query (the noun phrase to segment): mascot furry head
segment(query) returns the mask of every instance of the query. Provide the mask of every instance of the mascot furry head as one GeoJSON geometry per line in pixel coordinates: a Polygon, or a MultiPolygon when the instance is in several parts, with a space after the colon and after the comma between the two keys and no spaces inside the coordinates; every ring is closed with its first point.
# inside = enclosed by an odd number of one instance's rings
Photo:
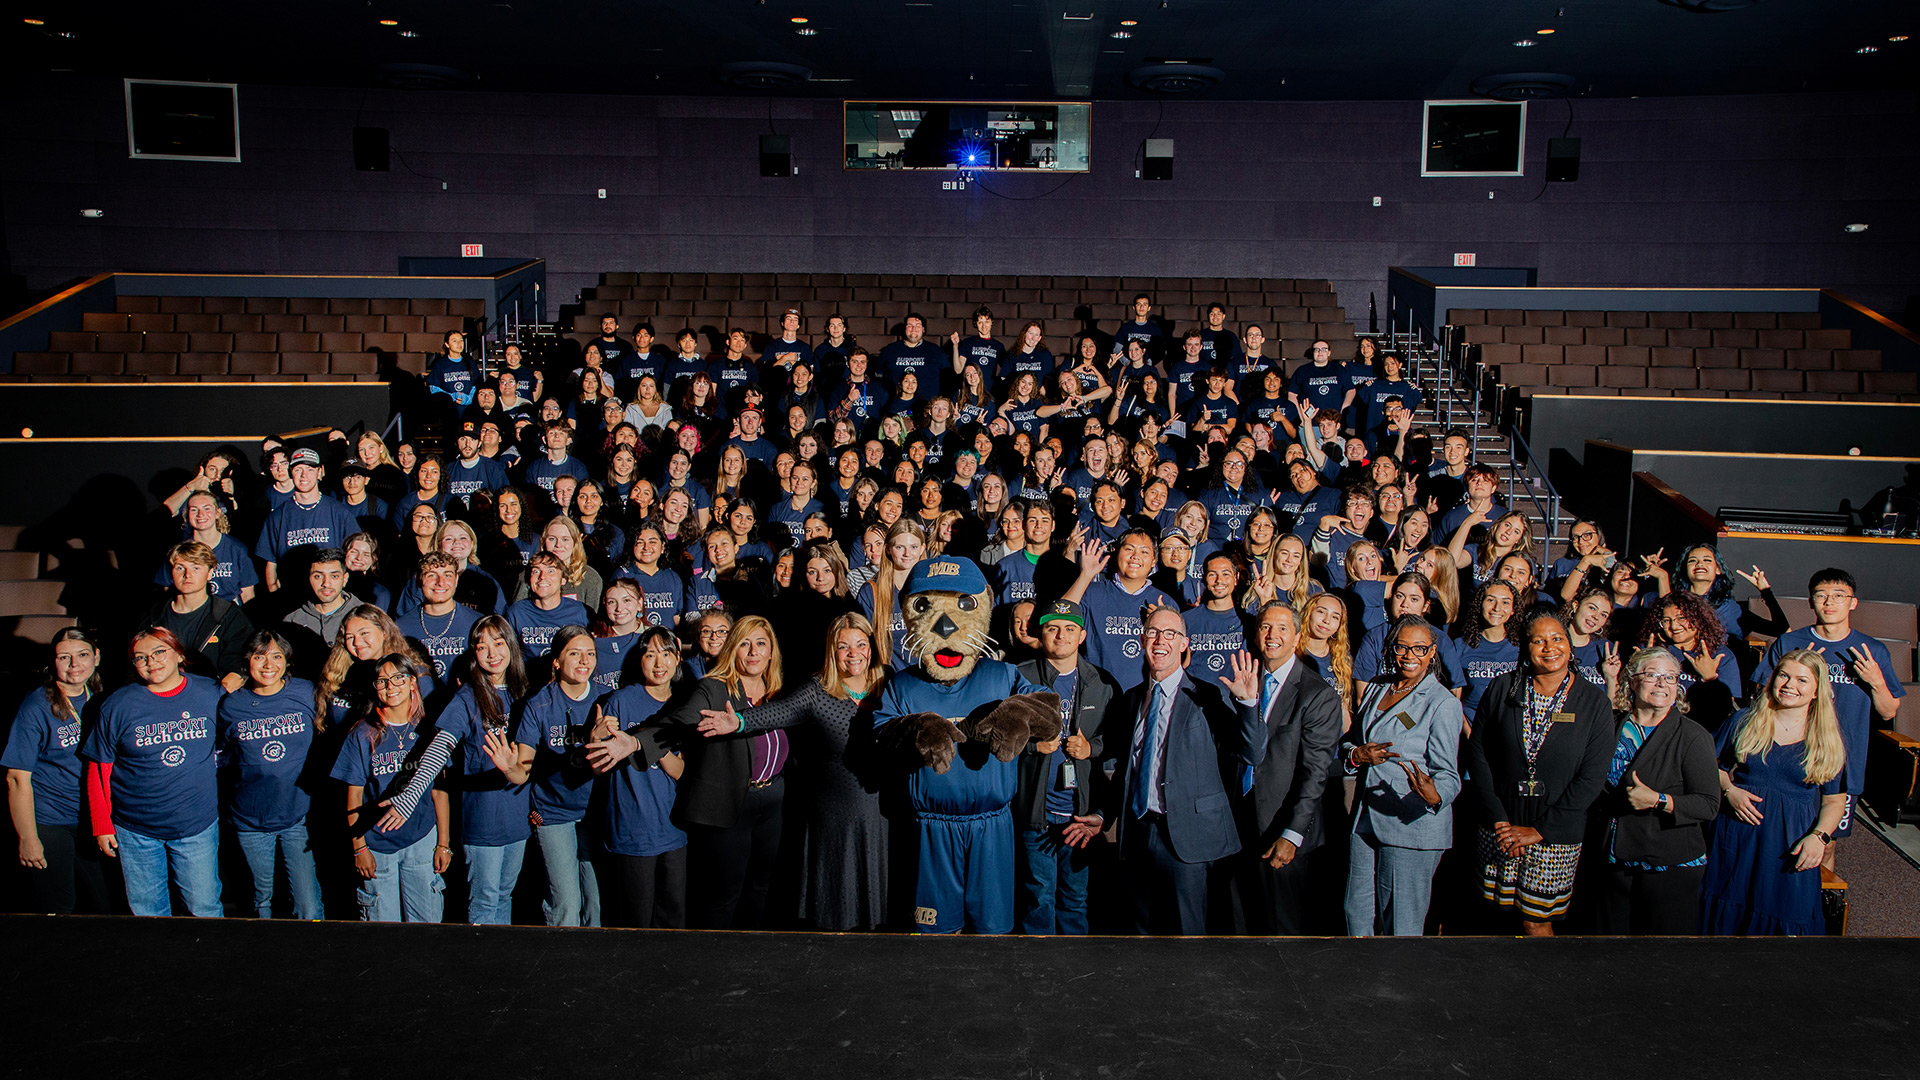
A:
{"type": "MultiPolygon", "coordinates": [[[[965,558],[939,556],[917,563],[900,589],[899,602],[906,631],[903,659],[937,683],[959,685],[974,674],[982,658],[997,659],[988,636],[993,595],[978,565],[965,558]]],[[[915,731],[914,742],[923,762],[944,774],[954,758],[956,742],[984,741],[1001,762],[1012,761],[1032,739],[1047,740],[1058,737],[1061,725],[1058,696],[1051,693],[1014,695],[989,708],[976,710],[957,725],[937,713],[923,713],[909,719],[915,731]]]]}
{"type": "Polygon", "coordinates": [[[982,573],[970,559],[937,557],[916,563],[900,591],[900,607],[907,634],[903,640],[904,662],[921,667],[930,678],[943,683],[957,683],[972,673],[980,657],[996,657],[988,637],[993,596],[982,573]]]}

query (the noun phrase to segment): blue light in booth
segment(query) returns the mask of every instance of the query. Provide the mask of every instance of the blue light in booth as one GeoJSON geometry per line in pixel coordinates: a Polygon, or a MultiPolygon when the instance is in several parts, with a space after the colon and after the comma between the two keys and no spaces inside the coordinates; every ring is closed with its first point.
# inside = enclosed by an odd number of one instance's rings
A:
{"type": "Polygon", "coordinates": [[[992,162],[992,152],[990,147],[979,140],[965,136],[960,142],[958,150],[959,163],[963,166],[990,166],[992,162]]]}

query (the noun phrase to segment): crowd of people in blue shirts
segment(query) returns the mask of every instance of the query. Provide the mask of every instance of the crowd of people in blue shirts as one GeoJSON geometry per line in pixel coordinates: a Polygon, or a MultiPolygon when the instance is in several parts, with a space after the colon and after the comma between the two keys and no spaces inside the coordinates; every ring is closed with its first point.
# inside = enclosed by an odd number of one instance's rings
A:
{"type": "Polygon", "coordinates": [[[454,332],[428,367],[414,441],[358,430],[215,451],[167,498],[151,596],[129,597],[124,624],[62,630],[50,646],[46,684],[22,700],[3,751],[28,910],[277,917],[624,926],[912,930],[916,858],[901,792],[913,766],[872,722],[872,701],[908,659],[902,585],[930,557],[971,561],[992,597],[993,648],[1062,696],[1063,734],[1024,751],[1005,871],[1017,925],[968,925],[977,932],[1324,933],[1821,933],[1817,871],[1851,829],[1869,729],[1892,719],[1902,692],[1883,644],[1849,626],[1859,587],[1842,568],[1813,575],[1811,626],[1793,631],[1762,569],[1723,566],[1711,544],[1627,556],[1584,519],[1550,552],[1466,433],[1415,421],[1424,399],[1401,358],[1363,337],[1349,358],[1319,340],[1300,358],[1269,356],[1262,326],[1225,327],[1223,306],[1174,334],[1143,295],[1113,331],[1081,330],[1055,355],[1035,322],[1002,341],[988,308],[942,338],[916,313],[872,353],[834,316],[810,342],[796,308],[760,340],[733,328],[710,354],[692,329],[665,338],[609,317],[572,362],[532,365],[514,345],[482,364],[454,332]],[[1203,845],[1186,832],[1167,742],[1146,736],[1160,685],[1193,695],[1228,834],[1203,845]],[[1260,722],[1257,739],[1211,711],[1224,686],[1260,722]],[[1128,872],[1124,828],[1150,840],[1157,877],[1128,872]],[[1121,797],[1115,775],[1157,776],[1164,789],[1121,797]]]}

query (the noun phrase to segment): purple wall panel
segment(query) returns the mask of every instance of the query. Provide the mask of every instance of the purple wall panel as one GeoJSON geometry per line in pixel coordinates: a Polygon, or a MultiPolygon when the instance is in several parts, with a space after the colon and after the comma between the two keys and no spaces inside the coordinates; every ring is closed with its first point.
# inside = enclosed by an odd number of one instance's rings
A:
{"type": "Polygon", "coordinates": [[[1536,104],[1528,133],[1528,177],[1423,181],[1417,174],[1418,103],[1101,102],[1095,108],[1094,171],[1061,186],[1063,176],[987,175],[992,190],[941,191],[942,174],[843,173],[838,102],[775,100],[771,124],[793,137],[799,176],[781,181],[757,176],[757,136],[769,129],[766,100],[370,92],[261,86],[242,87],[242,165],[128,161],[119,82],[65,75],[26,77],[5,142],[5,233],[13,267],[36,289],[107,268],[393,273],[399,255],[453,254],[461,242],[484,242],[490,254],[546,257],[551,299],[567,301],[605,269],[1321,277],[1333,281],[1352,319],[1363,320],[1370,290],[1384,303],[1387,266],[1450,263],[1453,251],[1476,251],[1483,265],[1538,266],[1541,284],[1821,285],[1897,313],[1920,287],[1909,184],[1920,156],[1911,94],[1578,101],[1570,109],[1584,153],[1578,184],[1542,184],[1546,141],[1567,127],[1567,103],[1536,104]],[[389,127],[397,155],[388,175],[352,171],[348,131],[356,123],[389,127]],[[1138,141],[1153,133],[1176,140],[1175,180],[1149,184],[1132,177],[1138,141]],[[104,221],[79,218],[85,207],[106,209],[104,221]],[[1862,235],[1841,230],[1855,220],[1874,226],[1862,235]]]}

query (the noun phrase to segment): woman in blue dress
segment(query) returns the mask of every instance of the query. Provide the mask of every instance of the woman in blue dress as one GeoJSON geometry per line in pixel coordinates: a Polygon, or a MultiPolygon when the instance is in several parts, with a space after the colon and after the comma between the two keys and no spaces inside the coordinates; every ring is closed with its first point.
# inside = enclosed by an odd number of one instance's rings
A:
{"type": "Polygon", "coordinates": [[[1731,718],[1719,732],[1720,782],[1726,801],[1715,827],[1702,891],[1701,932],[1720,935],[1824,935],[1819,865],[1846,811],[1845,752],[1834,709],[1826,659],[1811,650],[1796,650],[1783,657],[1759,702],[1731,718]]]}

